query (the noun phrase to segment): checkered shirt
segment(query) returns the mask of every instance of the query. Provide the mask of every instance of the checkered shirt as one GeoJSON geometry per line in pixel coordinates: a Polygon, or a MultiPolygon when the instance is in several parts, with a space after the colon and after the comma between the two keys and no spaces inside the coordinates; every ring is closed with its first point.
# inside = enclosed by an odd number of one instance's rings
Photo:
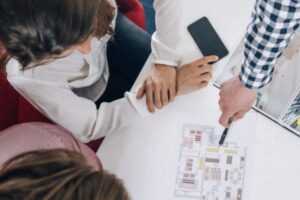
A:
{"type": "Polygon", "coordinates": [[[291,40],[296,30],[298,29],[300,21],[300,0],[257,0],[252,15],[252,22],[249,24],[245,38],[245,44],[244,59],[239,77],[241,81],[247,88],[256,89],[263,87],[272,80],[272,76],[276,62],[291,40]]]}

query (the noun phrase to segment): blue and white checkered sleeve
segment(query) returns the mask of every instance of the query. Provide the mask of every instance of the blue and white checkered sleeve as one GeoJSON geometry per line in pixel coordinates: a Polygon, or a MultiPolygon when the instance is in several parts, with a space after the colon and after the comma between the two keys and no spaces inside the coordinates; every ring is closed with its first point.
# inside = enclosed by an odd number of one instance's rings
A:
{"type": "Polygon", "coordinates": [[[281,56],[283,50],[286,48],[299,25],[300,15],[300,1],[296,0],[257,0],[254,11],[252,15],[253,19],[248,27],[245,39],[245,44],[244,59],[239,77],[241,81],[247,88],[256,89],[263,87],[272,80],[272,76],[277,59],[281,56]]]}

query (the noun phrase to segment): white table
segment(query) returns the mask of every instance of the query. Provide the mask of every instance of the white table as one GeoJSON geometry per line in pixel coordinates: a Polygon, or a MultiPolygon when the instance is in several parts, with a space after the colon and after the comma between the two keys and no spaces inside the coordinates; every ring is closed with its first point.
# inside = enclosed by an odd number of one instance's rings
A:
{"type": "MultiPolygon", "coordinates": [[[[176,130],[176,116],[171,121],[169,116],[175,116],[177,107],[184,107],[188,109],[218,109],[218,89],[210,85],[205,89],[186,96],[177,98],[175,102],[156,114],[160,115],[159,121],[151,116],[139,120],[132,126],[124,129],[107,137],[101,147],[98,153],[102,161],[104,168],[116,174],[123,179],[134,200],[169,200],[167,196],[168,192],[161,190],[173,186],[168,179],[172,178],[172,172],[167,170],[172,162],[175,144],[172,144],[173,139],[172,130],[176,130]],[[155,177],[150,172],[155,171],[155,177]]],[[[255,148],[252,187],[252,199],[259,200],[293,200],[300,199],[299,187],[300,183],[300,138],[292,134],[286,130],[263,116],[259,115],[257,131],[255,141],[255,148]]],[[[203,16],[208,16],[213,25],[221,36],[229,50],[233,50],[241,38],[244,33],[249,20],[254,1],[250,0],[183,0],[184,4],[182,22],[180,49],[184,56],[183,63],[188,62],[202,55],[199,51],[186,30],[186,26],[192,22],[203,16]]],[[[139,77],[134,88],[141,82],[149,70],[151,65],[150,59],[146,64],[143,71],[139,77]]],[[[215,75],[221,70],[217,67],[215,75]]],[[[222,62],[226,62],[225,58],[222,62]]]]}

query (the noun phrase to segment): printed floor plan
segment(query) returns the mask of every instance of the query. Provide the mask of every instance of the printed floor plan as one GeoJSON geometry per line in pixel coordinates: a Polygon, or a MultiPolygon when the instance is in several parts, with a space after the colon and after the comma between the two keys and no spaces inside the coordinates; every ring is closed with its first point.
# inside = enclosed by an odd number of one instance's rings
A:
{"type": "Polygon", "coordinates": [[[247,148],[242,148],[236,143],[228,141],[224,145],[220,146],[218,144],[220,137],[214,133],[214,126],[191,125],[186,124],[183,128],[177,171],[175,190],[174,193],[175,197],[183,197],[187,199],[216,200],[242,200],[246,160],[247,154],[247,148]]]}

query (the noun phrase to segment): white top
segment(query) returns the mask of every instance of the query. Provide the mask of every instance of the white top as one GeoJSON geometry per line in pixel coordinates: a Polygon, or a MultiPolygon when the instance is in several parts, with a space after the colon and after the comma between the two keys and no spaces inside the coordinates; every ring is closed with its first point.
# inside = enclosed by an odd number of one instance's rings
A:
{"type": "Polygon", "coordinates": [[[157,30],[152,37],[152,51],[154,63],[163,64],[173,66],[178,66],[181,57],[178,52],[178,46],[180,42],[180,25],[181,19],[180,19],[182,11],[183,6],[182,5],[183,0],[154,0],[154,7],[156,14],[156,26],[157,30]],[[173,14],[176,13],[176,15],[173,14]]]}
{"type": "MultiPolygon", "coordinates": [[[[109,103],[102,103],[98,110],[94,102],[102,95],[106,87],[109,75],[108,64],[106,54],[107,43],[111,37],[107,35],[99,40],[95,38],[92,39],[92,49],[89,54],[84,55],[77,51],[66,57],[54,60],[56,61],[22,71],[20,63],[14,59],[10,60],[7,66],[8,79],[12,86],[30,102],[36,108],[47,117],[71,132],[81,141],[86,142],[105,136],[117,128],[126,124],[129,120],[128,116],[132,119],[139,114],[130,103],[135,100],[134,95],[127,94],[125,98],[109,103]]],[[[179,20],[173,17],[169,17],[171,12],[180,10],[179,0],[156,0],[155,5],[157,12],[157,31],[154,35],[152,45],[155,63],[168,64],[176,66],[179,59],[175,52],[177,43],[165,36],[170,32],[177,33],[176,31],[179,20]]],[[[115,6],[114,0],[109,1],[115,6]]],[[[113,22],[113,28],[115,23],[115,18],[113,22]]]]}

